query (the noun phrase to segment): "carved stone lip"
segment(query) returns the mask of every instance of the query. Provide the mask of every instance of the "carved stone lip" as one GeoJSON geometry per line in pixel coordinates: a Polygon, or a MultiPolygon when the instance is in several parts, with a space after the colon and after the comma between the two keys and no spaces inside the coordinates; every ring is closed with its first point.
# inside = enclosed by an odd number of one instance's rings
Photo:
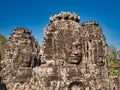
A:
{"type": "Polygon", "coordinates": [[[80,56],[73,55],[75,56],[71,56],[69,57],[73,60],[79,60],[80,56]]]}

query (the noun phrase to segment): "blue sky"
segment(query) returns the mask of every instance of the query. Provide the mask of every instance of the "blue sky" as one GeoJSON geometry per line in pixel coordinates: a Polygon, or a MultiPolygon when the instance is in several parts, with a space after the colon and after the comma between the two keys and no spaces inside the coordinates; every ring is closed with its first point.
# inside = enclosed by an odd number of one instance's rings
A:
{"type": "Polygon", "coordinates": [[[0,33],[1,33],[6,36],[8,36],[11,34],[13,29],[17,26],[27,27],[29,29],[33,31],[32,35],[34,35],[37,40],[38,38],[39,43],[41,43],[42,42],[43,32],[44,27],[49,23],[49,19],[50,15],[55,14],[61,11],[69,11],[77,13],[81,18],[80,23],[81,23],[87,20],[94,20],[98,21],[103,30],[103,32],[106,38],[108,44],[112,44],[115,45],[120,51],[120,22],[120,0],[0,0],[0,33]]]}

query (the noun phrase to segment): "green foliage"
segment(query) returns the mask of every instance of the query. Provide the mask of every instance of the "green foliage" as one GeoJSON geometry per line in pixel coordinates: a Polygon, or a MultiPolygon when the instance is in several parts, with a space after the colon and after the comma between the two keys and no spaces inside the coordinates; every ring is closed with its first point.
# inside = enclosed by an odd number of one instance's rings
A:
{"type": "Polygon", "coordinates": [[[6,41],[7,41],[5,37],[1,34],[0,35],[0,59],[3,54],[3,49],[4,51],[6,41]]]}
{"type": "Polygon", "coordinates": [[[110,75],[114,76],[118,76],[118,68],[117,55],[117,50],[115,46],[111,45],[109,46],[108,47],[108,64],[110,71],[110,75]]]}
{"type": "Polygon", "coordinates": [[[115,46],[111,45],[109,46],[108,47],[108,60],[112,61],[116,61],[117,59],[117,50],[115,46]]]}
{"type": "Polygon", "coordinates": [[[110,68],[110,75],[114,76],[118,76],[119,74],[118,75],[118,70],[114,68],[110,68]]]}
{"type": "Polygon", "coordinates": [[[3,68],[1,65],[2,56],[4,55],[4,49],[6,45],[6,41],[7,41],[5,37],[1,34],[0,35],[0,72],[3,68]]]}

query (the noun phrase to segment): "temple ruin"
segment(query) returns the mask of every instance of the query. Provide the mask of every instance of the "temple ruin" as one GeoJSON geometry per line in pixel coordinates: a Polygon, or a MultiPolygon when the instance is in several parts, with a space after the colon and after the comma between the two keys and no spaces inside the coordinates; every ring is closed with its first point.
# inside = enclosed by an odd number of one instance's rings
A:
{"type": "Polygon", "coordinates": [[[50,17],[50,24],[46,26],[44,32],[44,36],[42,46],[42,59],[40,59],[45,61],[42,61],[47,63],[42,65],[41,66],[41,73],[44,75],[40,75],[44,80],[40,82],[42,82],[46,80],[48,81],[43,83],[46,83],[44,84],[46,88],[45,90],[53,90],[55,87],[55,90],[88,90],[107,89],[106,85],[102,82],[106,82],[106,80],[108,76],[108,71],[106,67],[107,63],[106,61],[107,51],[107,46],[104,35],[102,34],[102,30],[99,26],[98,22],[94,21],[87,21],[79,25],[80,17],[74,13],[68,12],[61,12],[61,13],[54,15],[50,17]],[[43,73],[45,70],[49,73],[43,73]],[[77,88],[78,89],[73,89],[73,88],[77,88]]]}
{"type": "MultiPolygon", "coordinates": [[[[9,88],[13,88],[15,83],[19,83],[18,82],[22,83],[29,82],[32,76],[32,68],[36,66],[40,66],[40,57],[39,53],[40,49],[38,47],[38,43],[35,39],[31,34],[32,31],[27,29],[27,28],[22,27],[18,27],[14,29],[12,34],[9,37],[9,39],[6,44],[7,45],[5,49],[5,61],[4,65],[5,63],[5,68],[3,70],[3,75],[2,75],[4,78],[6,82],[6,84],[8,84],[8,90],[9,88]]],[[[13,89],[11,89],[9,90],[11,90],[13,89]]],[[[20,90],[22,90],[21,88],[20,90]]]]}
{"type": "Polygon", "coordinates": [[[98,22],[94,21],[85,21],[84,23],[80,24],[80,16],[74,13],[70,12],[61,12],[59,13],[51,16],[50,19],[50,23],[45,27],[44,32],[43,42],[40,49],[38,46],[37,42],[31,34],[31,31],[25,28],[19,27],[18,27],[14,30],[7,43],[8,46],[7,46],[5,50],[6,54],[5,57],[6,63],[5,61],[6,66],[4,70],[2,71],[8,71],[4,73],[3,74],[5,78],[4,79],[9,89],[7,90],[118,90],[117,87],[112,80],[110,82],[109,75],[109,71],[107,67],[107,44],[104,36],[102,32],[102,28],[100,27],[98,22]],[[11,73],[8,75],[6,74],[11,73]],[[12,87],[9,86],[12,85],[12,87]]]}

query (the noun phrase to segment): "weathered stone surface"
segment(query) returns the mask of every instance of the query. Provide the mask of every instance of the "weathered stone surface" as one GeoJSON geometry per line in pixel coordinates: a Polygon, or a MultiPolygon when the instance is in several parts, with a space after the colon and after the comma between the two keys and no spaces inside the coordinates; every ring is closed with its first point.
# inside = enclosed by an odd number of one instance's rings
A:
{"type": "Polygon", "coordinates": [[[77,22],[79,22],[80,18],[81,17],[76,14],[71,12],[64,12],[63,10],[63,12],[53,15],[50,17],[50,21],[52,22],[62,20],[71,20],[77,22]]]}
{"type": "Polygon", "coordinates": [[[31,36],[31,31],[27,30],[29,29],[19,27],[14,30],[12,36],[11,34],[10,39],[7,43],[8,47],[5,49],[6,53],[5,60],[6,58],[6,63],[5,61],[6,66],[4,70],[2,71],[7,71],[3,73],[3,74],[6,80],[5,80],[8,87],[8,90],[117,90],[116,86],[112,78],[109,77],[109,71],[107,67],[107,60],[106,62],[107,54],[107,46],[106,41],[98,22],[94,21],[87,21],[81,24],[79,22],[81,17],[74,13],[70,12],[61,12],[59,13],[51,16],[50,19],[50,24],[47,25],[44,30],[44,34],[43,41],[40,52],[40,56],[37,44],[33,36],[31,36]],[[38,67],[34,67],[37,66],[38,64],[38,67]]]}
{"type": "Polygon", "coordinates": [[[103,90],[108,89],[109,86],[107,81],[106,81],[109,77],[108,78],[107,60],[106,62],[107,52],[107,46],[105,38],[102,32],[102,30],[99,26],[98,22],[94,21],[87,21],[81,24],[80,26],[79,21],[80,18],[75,13],[65,12],[61,12],[61,13],[51,16],[50,19],[51,23],[46,26],[44,32],[44,36],[42,46],[42,58],[41,60],[46,63],[41,65],[40,67],[36,69],[36,74],[38,74],[39,78],[42,78],[41,83],[44,89],[42,90],[79,90],[77,89],[84,90],[96,90],[98,89],[103,90]],[[73,17],[75,18],[70,18],[68,17],[73,17]]]}
{"type": "MultiPolygon", "coordinates": [[[[73,59],[73,61],[69,59],[69,60],[66,58],[71,58],[71,59],[73,58],[72,55],[73,54],[77,52],[79,52],[79,55],[77,57],[81,58],[81,53],[82,53],[80,49],[77,50],[77,48],[81,48],[81,46],[80,46],[76,48],[75,46],[78,46],[76,45],[81,44],[80,38],[81,39],[79,36],[80,30],[79,30],[80,28],[79,23],[76,22],[71,20],[63,20],[65,19],[57,21],[52,22],[52,24],[48,25],[45,29],[45,33],[43,41],[43,49],[44,55],[42,56],[45,56],[45,59],[50,60],[63,58],[67,60],[67,62],[72,63],[77,63],[81,62],[73,59]],[[72,49],[75,49],[76,52],[72,52],[71,48],[72,49]],[[74,45],[71,45],[72,44],[74,45]]],[[[56,60],[56,64],[58,63],[59,65],[59,60],[56,60]]]]}
{"type": "MultiPolygon", "coordinates": [[[[5,49],[5,63],[6,67],[3,70],[4,74],[3,75],[4,78],[6,83],[10,84],[10,83],[14,85],[14,84],[18,83],[23,84],[25,82],[29,82],[32,77],[32,67],[39,66],[40,64],[40,58],[38,44],[37,42],[31,34],[32,32],[26,28],[20,27],[16,27],[18,28],[14,29],[12,34],[10,35],[9,39],[6,44],[8,46],[5,49]]],[[[23,90],[25,89],[21,89],[19,90],[23,90]]]]}
{"type": "Polygon", "coordinates": [[[13,29],[13,34],[11,34],[7,43],[6,42],[7,46],[5,50],[6,53],[5,58],[7,60],[8,60],[9,63],[11,59],[11,62],[13,62],[13,64],[16,64],[12,66],[16,67],[20,67],[18,66],[25,67],[30,67],[35,66],[35,64],[38,59],[38,63],[40,58],[38,54],[39,53],[38,44],[37,42],[31,34],[31,31],[25,28],[19,27],[17,27],[14,31],[13,29]],[[34,61],[35,61],[36,61],[35,63],[34,61]]]}

